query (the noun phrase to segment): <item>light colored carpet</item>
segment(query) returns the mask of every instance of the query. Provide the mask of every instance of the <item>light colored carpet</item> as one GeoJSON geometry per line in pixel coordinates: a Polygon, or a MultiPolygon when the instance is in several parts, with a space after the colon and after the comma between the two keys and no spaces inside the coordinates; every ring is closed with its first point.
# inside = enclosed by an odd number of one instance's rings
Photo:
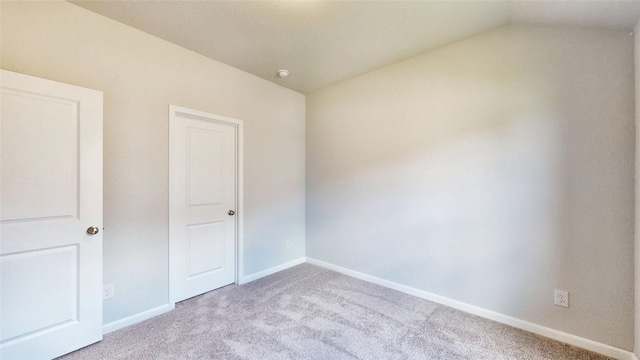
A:
{"type": "Polygon", "coordinates": [[[599,355],[402,293],[346,276],[317,266],[304,264],[241,286],[231,285],[179,303],[175,310],[149,320],[106,335],[103,341],[60,358],[65,360],[88,359],[257,359],[490,359],[608,359],[599,355]]]}

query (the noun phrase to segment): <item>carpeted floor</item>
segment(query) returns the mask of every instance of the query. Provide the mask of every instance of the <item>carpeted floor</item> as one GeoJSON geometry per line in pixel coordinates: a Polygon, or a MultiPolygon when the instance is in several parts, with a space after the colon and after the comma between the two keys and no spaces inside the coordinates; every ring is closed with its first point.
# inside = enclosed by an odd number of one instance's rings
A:
{"type": "Polygon", "coordinates": [[[241,286],[231,285],[179,303],[175,310],[146,321],[106,335],[103,341],[60,358],[65,360],[88,359],[258,359],[448,359],[608,359],[599,355],[418,298],[343,275],[317,266],[304,264],[241,286]]]}

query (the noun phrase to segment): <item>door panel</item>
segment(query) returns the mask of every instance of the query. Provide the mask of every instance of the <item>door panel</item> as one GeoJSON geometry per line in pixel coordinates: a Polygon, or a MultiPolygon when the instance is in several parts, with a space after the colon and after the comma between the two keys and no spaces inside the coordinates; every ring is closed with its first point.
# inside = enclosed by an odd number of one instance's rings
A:
{"type": "Polygon", "coordinates": [[[188,171],[187,189],[189,202],[188,206],[209,205],[220,205],[223,200],[222,194],[224,190],[223,185],[224,166],[223,161],[223,147],[224,143],[223,139],[224,133],[217,131],[212,131],[189,127],[187,130],[187,144],[188,144],[186,164],[188,171]]]}
{"type": "Polygon", "coordinates": [[[220,120],[217,116],[174,107],[170,108],[170,252],[171,296],[172,302],[177,302],[234,282],[236,261],[236,215],[229,215],[230,210],[236,211],[237,177],[237,126],[220,120]]]}
{"type": "Polygon", "coordinates": [[[0,216],[1,230],[0,255],[0,359],[44,359],[56,357],[100,340],[102,336],[102,231],[91,237],[85,230],[92,225],[102,229],[102,93],[95,91],[2,70],[0,79],[2,88],[0,134],[2,161],[0,165],[0,216]]]}
{"type": "Polygon", "coordinates": [[[188,280],[194,277],[217,271],[223,270],[225,265],[225,225],[223,220],[206,224],[187,225],[188,237],[189,265],[188,280]]]}
{"type": "Polygon", "coordinates": [[[78,145],[78,122],[77,111],[78,103],[24,92],[6,90],[2,92],[2,116],[8,119],[2,123],[2,131],[10,135],[2,138],[3,155],[2,171],[12,175],[4,177],[1,185],[3,198],[2,220],[31,220],[65,216],[76,217],[77,211],[78,145]],[[47,114],[44,119],[39,114],[47,114]]]}
{"type": "Polygon", "coordinates": [[[19,337],[23,334],[36,333],[50,328],[73,323],[78,321],[78,261],[78,246],[67,246],[59,248],[37,250],[3,256],[1,266],[2,282],[8,284],[3,289],[3,297],[2,302],[3,308],[12,310],[3,315],[3,329],[0,341],[5,341],[19,337]],[[47,299],[44,307],[42,299],[47,299]],[[38,266],[32,266],[37,262],[38,266]],[[5,323],[12,326],[4,326],[5,323]]]}

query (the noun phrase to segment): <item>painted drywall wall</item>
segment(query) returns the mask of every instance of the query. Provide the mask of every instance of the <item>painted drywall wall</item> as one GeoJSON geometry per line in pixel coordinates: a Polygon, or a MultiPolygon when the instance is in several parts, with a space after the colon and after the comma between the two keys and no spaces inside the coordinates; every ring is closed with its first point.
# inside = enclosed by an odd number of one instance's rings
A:
{"type": "Polygon", "coordinates": [[[304,186],[305,96],[297,93],[123,25],[66,2],[3,2],[1,6],[1,64],[4,69],[104,91],[104,281],[115,285],[115,298],[104,302],[104,322],[110,323],[168,303],[168,108],[171,104],[244,120],[244,274],[248,275],[303,257],[305,252],[304,186]]]}
{"type": "Polygon", "coordinates": [[[312,258],[626,350],[633,349],[634,116],[633,39],[624,31],[509,26],[471,38],[307,95],[307,257],[312,258]],[[553,289],[570,291],[569,309],[553,305],[553,289]]]}
{"type": "Polygon", "coordinates": [[[636,145],[640,143],[640,133],[637,131],[640,126],[640,104],[640,35],[640,22],[638,22],[634,29],[635,90],[635,123],[636,127],[635,170],[635,262],[635,341],[634,350],[636,357],[640,358],[640,148],[636,145]]]}

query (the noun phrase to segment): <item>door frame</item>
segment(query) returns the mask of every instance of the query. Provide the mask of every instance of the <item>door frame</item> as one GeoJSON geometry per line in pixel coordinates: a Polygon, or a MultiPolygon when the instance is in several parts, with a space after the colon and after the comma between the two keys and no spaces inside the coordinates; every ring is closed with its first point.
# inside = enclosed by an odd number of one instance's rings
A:
{"type": "Polygon", "coordinates": [[[234,276],[234,283],[239,284],[244,275],[243,272],[243,250],[244,246],[243,233],[243,217],[244,213],[243,200],[243,148],[244,124],[242,120],[224,116],[186,108],[173,105],[169,105],[169,223],[169,244],[168,248],[169,252],[169,304],[175,307],[172,279],[172,270],[175,265],[175,259],[171,234],[171,226],[173,214],[174,194],[175,181],[174,176],[175,161],[172,154],[176,143],[174,129],[178,116],[200,121],[213,122],[233,126],[236,131],[236,152],[235,169],[236,191],[235,195],[236,209],[236,216],[234,250],[235,263],[234,276]]]}

